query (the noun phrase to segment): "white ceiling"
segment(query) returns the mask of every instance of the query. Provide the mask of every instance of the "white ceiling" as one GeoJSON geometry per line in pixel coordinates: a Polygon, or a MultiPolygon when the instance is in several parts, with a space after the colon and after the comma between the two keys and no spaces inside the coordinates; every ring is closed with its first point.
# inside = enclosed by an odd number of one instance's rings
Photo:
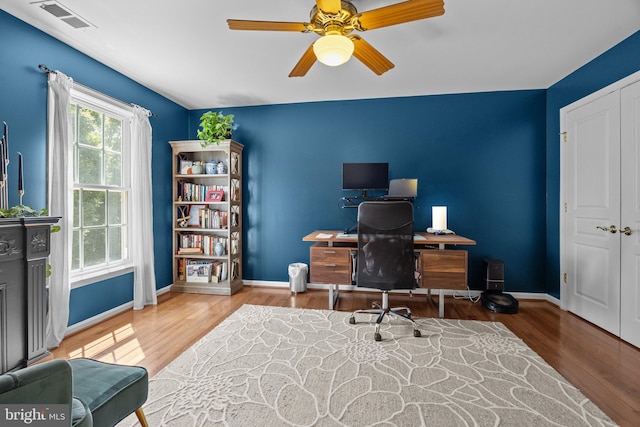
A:
{"type": "MultiPolygon", "coordinates": [[[[359,34],[394,63],[396,67],[379,77],[354,58],[341,67],[328,67],[317,62],[304,78],[289,78],[288,74],[306,49],[318,37],[313,34],[281,32],[232,31],[227,28],[226,18],[306,22],[315,0],[108,0],[61,0],[57,2],[94,25],[88,28],[76,29],[40,8],[38,0],[0,0],[2,9],[189,109],[219,108],[237,106],[506,90],[546,88],[640,29],[640,0],[445,0],[445,15],[359,34]]],[[[395,3],[401,0],[352,0],[360,12],[395,3]]],[[[64,64],[45,64],[64,72],[64,64]]]]}

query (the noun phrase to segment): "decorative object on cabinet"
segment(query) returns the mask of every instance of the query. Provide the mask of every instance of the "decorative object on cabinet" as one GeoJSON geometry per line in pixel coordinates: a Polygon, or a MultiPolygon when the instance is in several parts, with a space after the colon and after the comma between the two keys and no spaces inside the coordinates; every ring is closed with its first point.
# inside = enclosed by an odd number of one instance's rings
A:
{"type": "Polygon", "coordinates": [[[7,171],[9,163],[9,153],[8,146],[9,142],[8,131],[8,124],[3,121],[3,134],[0,140],[0,208],[4,209],[8,209],[8,187],[9,189],[7,171]]]}
{"type": "MultiPolygon", "coordinates": [[[[48,216],[48,209],[44,208],[40,210],[35,210],[29,206],[23,205],[17,205],[7,209],[0,209],[0,217],[7,218],[32,217],[48,216]]],[[[57,227],[59,230],[59,226],[54,226],[57,227]]]]}
{"type": "Polygon", "coordinates": [[[224,192],[225,191],[221,190],[209,189],[211,190],[208,190],[206,195],[205,202],[218,202],[223,201],[224,196],[224,192]]]}
{"type": "Polygon", "coordinates": [[[219,174],[223,174],[227,173],[227,169],[225,164],[223,163],[225,162],[219,161],[217,165],[217,173],[219,174]]]}
{"type": "Polygon", "coordinates": [[[200,221],[199,223],[200,211],[206,208],[206,205],[191,205],[190,207],[188,220],[187,221],[187,226],[194,227],[199,227],[200,221]]]}
{"type": "Polygon", "coordinates": [[[186,175],[188,174],[192,174],[192,170],[193,162],[189,160],[187,160],[181,159],[180,162],[179,166],[180,174],[186,175]]]}
{"type": "Polygon", "coordinates": [[[211,263],[202,263],[196,264],[192,263],[187,265],[186,276],[187,283],[188,282],[203,283],[207,283],[211,281],[211,263]]]}
{"type": "Polygon", "coordinates": [[[204,169],[202,163],[199,161],[194,161],[192,166],[191,168],[192,170],[192,174],[196,175],[204,173],[204,169]]]}
{"type": "Polygon", "coordinates": [[[170,142],[173,156],[173,281],[172,291],[181,292],[231,295],[242,288],[242,145],[232,140],[223,141],[215,145],[202,146],[199,140],[170,142]],[[205,165],[209,173],[209,164],[215,165],[215,173],[193,174],[182,168],[184,162],[200,163],[205,165]],[[193,276],[194,265],[206,265],[210,265],[210,274],[193,276]],[[221,162],[224,167],[223,174],[218,167],[221,162]]]}
{"type": "Polygon", "coordinates": [[[217,168],[217,164],[213,159],[205,164],[205,173],[208,174],[216,174],[218,173],[217,168]]]}
{"type": "MultiPolygon", "coordinates": [[[[188,226],[188,221],[191,217],[188,214],[188,206],[179,206],[177,207],[178,211],[177,224],[179,227],[183,227],[183,228],[188,226]]],[[[178,201],[182,201],[180,198],[178,201]]]]}
{"type": "Polygon", "coordinates": [[[234,114],[225,115],[220,112],[207,111],[200,117],[200,128],[197,132],[197,137],[201,140],[201,146],[204,148],[211,144],[220,144],[220,142],[231,137],[232,131],[235,128],[234,123],[234,114]]]}

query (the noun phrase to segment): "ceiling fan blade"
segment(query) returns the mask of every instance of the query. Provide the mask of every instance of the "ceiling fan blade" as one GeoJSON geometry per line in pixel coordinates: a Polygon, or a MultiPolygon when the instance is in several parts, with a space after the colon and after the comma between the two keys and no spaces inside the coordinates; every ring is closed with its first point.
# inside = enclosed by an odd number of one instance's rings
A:
{"type": "Polygon", "coordinates": [[[353,55],[365,65],[378,75],[381,75],[394,67],[394,64],[390,61],[370,44],[360,37],[356,35],[352,35],[348,37],[354,42],[354,50],[353,55]]]}
{"type": "Polygon", "coordinates": [[[232,30],[251,30],[274,31],[281,31],[304,32],[308,31],[306,23],[290,22],[265,21],[243,20],[227,19],[228,26],[232,30]]]}
{"type": "Polygon", "coordinates": [[[363,30],[369,30],[432,17],[444,14],[444,0],[408,0],[404,2],[364,12],[360,15],[358,19],[363,30]]]}
{"type": "Polygon", "coordinates": [[[302,77],[306,75],[306,74],[316,61],[316,57],[313,48],[313,43],[305,52],[293,69],[289,75],[289,77],[302,77]]]}
{"type": "Polygon", "coordinates": [[[317,8],[326,13],[333,14],[337,14],[341,9],[341,0],[316,0],[317,8]]]}

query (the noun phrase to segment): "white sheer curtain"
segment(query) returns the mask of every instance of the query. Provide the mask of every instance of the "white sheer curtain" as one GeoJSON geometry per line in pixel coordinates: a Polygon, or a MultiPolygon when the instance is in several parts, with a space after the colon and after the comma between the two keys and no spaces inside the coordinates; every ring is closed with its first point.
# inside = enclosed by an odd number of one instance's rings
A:
{"type": "Polygon", "coordinates": [[[152,203],[152,176],[151,171],[152,139],[152,129],[148,118],[151,112],[139,106],[133,106],[133,118],[131,124],[131,143],[132,197],[130,233],[131,248],[134,265],[134,310],[142,309],[146,304],[157,304],[155,271],[154,264],[153,216],[152,203]]]}
{"type": "Polygon", "coordinates": [[[47,323],[47,348],[56,348],[64,337],[67,328],[69,313],[70,283],[69,279],[70,267],[69,251],[67,245],[71,241],[72,225],[72,207],[73,199],[67,196],[73,183],[72,172],[72,145],[68,142],[72,136],[70,114],[70,93],[73,86],[73,80],[60,72],[49,72],[48,77],[48,119],[51,124],[48,139],[48,182],[47,191],[49,210],[49,215],[61,217],[59,224],[61,228],[60,232],[51,234],[51,252],[49,260],[51,267],[51,274],[49,284],[49,305],[47,323]]]}

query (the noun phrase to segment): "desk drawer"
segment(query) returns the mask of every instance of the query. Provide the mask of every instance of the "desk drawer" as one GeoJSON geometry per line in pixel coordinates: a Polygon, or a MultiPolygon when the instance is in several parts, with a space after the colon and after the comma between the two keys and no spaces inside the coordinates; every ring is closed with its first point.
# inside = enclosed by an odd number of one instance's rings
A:
{"type": "Polygon", "coordinates": [[[466,250],[421,250],[422,287],[433,289],[466,289],[467,285],[467,261],[468,255],[466,250]]]}
{"type": "Polygon", "coordinates": [[[321,246],[312,246],[310,249],[310,279],[311,283],[337,284],[351,284],[351,275],[352,271],[351,264],[351,248],[341,248],[321,246]]]}

